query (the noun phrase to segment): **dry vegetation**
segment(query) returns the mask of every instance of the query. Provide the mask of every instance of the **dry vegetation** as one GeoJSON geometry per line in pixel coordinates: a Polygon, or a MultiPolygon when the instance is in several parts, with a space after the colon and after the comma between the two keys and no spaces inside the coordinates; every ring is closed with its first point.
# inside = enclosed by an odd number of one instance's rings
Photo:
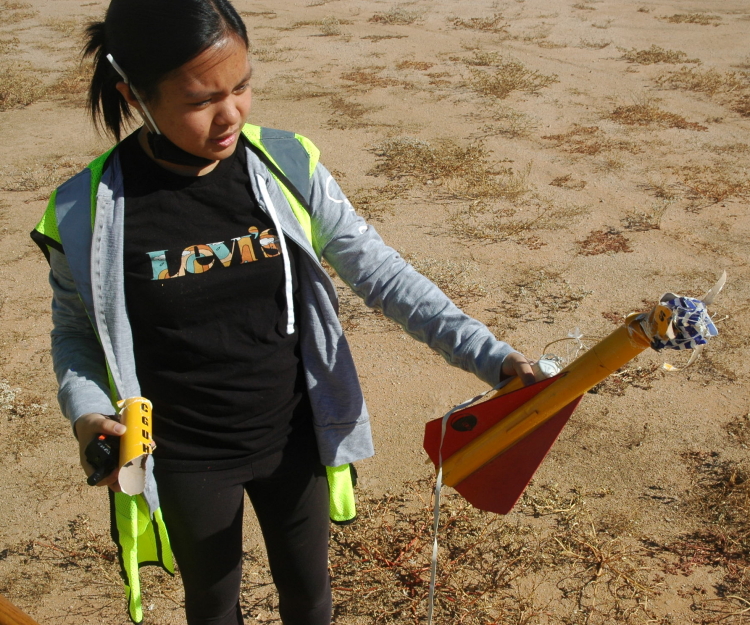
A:
{"type": "Polygon", "coordinates": [[[481,141],[463,148],[451,140],[438,141],[434,144],[414,138],[401,138],[388,141],[374,148],[379,161],[369,174],[374,175],[385,175],[388,179],[427,185],[439,185],[448,196],[469,199],[493,198],[517,199],[528,191],[527,173],[519,172],[507,167],[500,167],[492,163],[488,153],[481,141]]]}
{"type": "Polygon", "coordinates": [[[621,150],[633,153],[638,153],[642,151],[640,147],[632,142],[624,140],[616,140],[609,137],[597,126],[582,126],[574,124],[572,128],[566,133],[542,136],[543,139],[555,142],[556,147],[573,154],[596,155],[603,151],[614,150],[621,150]]]}
{"type": "Polygon", "coordinates": [[[367,21],[371,22],[392,25],[410,25],[423,19],[422,13],[415,11],[410,11],[403,7],[395,7],[385,13],[376,13],[367,21]]]}
{"type": "Polygon", "coordinates": [[[0,191],[29,192],[40,190],[50,191],[56,186],[79,171],[86,165],[87,161],[57,156],[49,156],[45,160],[29,163],[16,169],[11,167],[2,171],[0,191]]]}
{"type": "Polygon", "coordinates": [[[473,30],[485,32],[500,33],[505,32],[510,25],[504,18],[502,14],[494,14],[493,16],[487,17],[479,17],[467,18],[455,17],[449,18],[449,22],[456,28],[473,30]]]}
{"type": "Polygon", "coordinates": [[[243,11],[239,11],[239,14],[244,17],[261,17],[267,19],[274,19],[277,17],[277,13],[271,10],[257,11],[245,10],[243,11]]]}
{"type": "Polygon", "coordinates": [[[502,108],[498,109],[493,107],[490,113],[493,123],[482,126],[476,136],[483,137],[501,135],[511,138],[528,137],[538,127],[539,121],[523,112],[508,108],[502,108]]]}
{"type": "Polygon", "coordinates": [[[579,47],[583,48],[599,50],[607,47],[612,44],[611,40],[598,40],[584,39],[582,38],[579,43],[579,47]]]}
{"type": "Polygon", "coordinates": [[[662,201],[653,205],[648,210],[642,211],[634,210],[628,211],[621,221],[622,224],[625,229],[638,232],[643,232],[651,230],[659,230],[661,227],[661,222],[664,215],[670,204],[670,201],[662,201]]]}
{"type": "Polygon", "coordinates": [[[0,13],[2,16],[2,22],[4,26],[15,24],[32,18],[36,16],[38,12],[31,9],[31,5],[27,3],[10,0],[3,0],[0,4],[0,13]]]}
{"type": "Polygon", "coordinates": [[[280,27],[279,30],[285,31],[296,30],[305,27],[317,27],[322,30],[329,28],[332,23],[338,26],[347,25],[352,25],[353,23],[351,20],[341,19],[331,16],[326,18],[314,20],[307,20],[297,21],[286,27],[280,27]]]}
{"type": "Polygon", "coordinates": [[[420,273],[430,279],[434,283],[459,306],[463,306],[469,302],[486,296],[488,291],[483,282],[481,267],[475,262],[469,261],[442,260],[414,255],[408,255],[404,258],[420,273]]]}
{"type": "Polygon", "coordinates": [[[718,26],[721,21],[721,17],[705,13],[690,13],[686,14],[674,14],[670,16],[658,18],[671,23],[683,23],[705,25],[711,25],[718,26]]]}
{"type": "Polygon", "coordinates": [[[625,125],[650,126],[657,126],[665,128],[675,128],[688,130],[705,131],[709,129],[705,126],[694,122],[689,122],[683,117],[677,114],[665,111],[650,103],[638,103],[632,105],[618,106],[609,116],[612,120],[625,125]]]}
{"type": "Polygon", "coordinates": [[[504,287],[506,295],[498,306],[489,310],[497,315],[496,321],[487,325],[515,328],[514,323],[527,323],[541,322],[552,325],[559,314],[572,312],[578,309],[584,300],[592,292],[574,286],[559,272],[552,271],[548,268],[532,268],[520,275],[509,285],[504,287]]]}
{"type": "Polygon", "coordinates": [[[692,63],[697,64],[701,62],[698,58],[689,59],[686,53],[678,50],[668,50],[654,44],[650,48],[642,50],[635,48],[628,50],[621,48],[617,48],[623,53],[621,58],[631,63],[635,63],[643,65],[649,65],[659,63],[675,64],[682,63],[692,63]]]}
{"type": "Polygon", "coordinates": [[[466,64],[472,66],[484,66],[491,67],[491,70],[482,70],[471,68],[471,77],[468,83],[472,89],[483,96],[499,99],[505,99],[515,91],[520,91],[530,94],[536,94],[542,89],[558,81],[558,77],[554,75],[547,75],[535,70],[531,70],[519,61],[502,57],[496,53],[481,53],[475,52],[474,57],[464,60],[466,64]]]}
{"type": "Polygon", "coordinates": [[[701,566],[717,567],[724,574],[719,587],[719,600],[706,600],[699,592],[694,595],[694,609],[703,619],[703,623],[740,622],[726,619],[743,615],[750,611],[750,528],[750,474],[746,465],[721,460],[719,452],[696,452],[684,453],[684,458],[692,473],[695,485],[684,507],[701,521],[702,528],[683,536],[663,548],[666,552],[677,556],[678,561],[672,565],[671,570],[686,574],[701,566]]]}
{"type": "MultiPolygon", "coordinates": [[[[575,489],[564,494],[555,486],[534,487],[519,503],[520,518],[515,521],[473,509],[456,494],[444,494],[441,508],[440,543],[435,616],[438,623],[481,625],[500,622],[531,623],[548,615],[578,614],[570,623],[636,622],[653,616],[647,600],[659,591],[659,571],[647,565],[648,551],[621,537],[606,522],[595,523],[585,499],[609,497],[607,492],[583,493],[575,489]],[[556,589],[554,602],[536,591],[542,585],[556,589]],[[539,529],[533,529],[528,521],[535,517],[539,529]]],[[[359,517],[354,526],[332,527],[330,567],[337,623],[361,617],[378,624],[423,623],[428,586],[431,539],[430,479],[424,479],[404,486],[400,495],[359,495],[359,517]]],[[[81,514],[54,535],[10,545],[2,551],[3,573],[0,577],[0,591],[16,599],[38,602],[65,582],[65,592],[76,594],[75,608],[66,616],[97,618],[102,622],[118,623],[125,603],[116,570],[114,546],[105,534],[93,531],[87,518],[81,514]],[[102,605],[97,596],[110,596],[112,600],[102,605]]],[[[241,607],[244,617],[269,622],[278,605],[260,548],[244,553],[241,607]]],[[[179,581],[149,567],[143,570],[145,607],[157,602],[162,611],[180,609],[182,598],[179,581]]]]}
{"type": "Polygon", "coordinates": [[[745,94],[739,98],[734,101],[732,105],[732,109],[739,114],[744,117],[750,117],[750,94],[745,94]]]}
{"type": "Polygon", "coordinates": [[[321,23],[321,34],[324,36],[337,36],[342,34],[341,22],[337,17],[330,16],[323,19],[321,23]]]}
{"type": "Polygon", "coordinates": [[[726,162],[719,162],[713,165],[688,165],[675,169],[676,175],[680,177],[683,185],[687,190],[689,198],[700,203],[699,206],[706,203],[713,204],[721,202],[730,198],[742,198],[750,196],[750,179],[743,167],[726,162]]]}
{"type": "MultiPolygon", "coordinates": [[[[510,240],[534,250],[548,244],[537,234],[544,231],[565,229],[570,227],[590,211],[586,205],[555,203],[549,200],[532,197],[519,206],[493,202],[496,198],[492,195],[482,200],[476,201],[469,206],[456,209],[449,218],[452,234],[473,241],[496,243],[510,240]]],[[[524,183],[527,172],[523,172],[522,179],[524,183]]]]}
{"type": "MultiPolygon", "coordinates": [[[[656,572],[642,567],[644,551],[594,526],[582,495],[576,491],[564,494],[551,485],[524,496],[519,508],[530,517],[544,518],[547,529],[538,533],[522,522],[511,523],[500,517],[474,510],[454,494],[443,497],[435,618],[437,622],[482,625],[489,623],[534,623],[559,611],[578,614],[578,618],[565,622],[599,624],[618,615],[626,615],[620,622],[630,622],[651,616],[646,602],[658,587],[656,572]],[[540,587],[557,588],[554,601],[537,592],[540,587]]],[[[427,561],[430,550],[429,509],[425,502],[419,506],[414,497],[387,496],[369,499],[363,509],[362,525],[354,532],[345,527],[334,529],[333,585],[341,600],[336,617],[368,616],[373,623],[423,623],[429,573],[427,561]],[[402,590],[393,593],[394,583],[402,590]]],[[[430,486],[424,482],[412,485],[411,492],[426,493],[430,486]]],[[[598,492],[593,497],[608,496],[598,492]]]]}
{"type": "Polygon", "coordinates": [[[586,181],[573,179],[572,174],[568,174],[554,178],[550,183],[550,186],[554,186],[570,190],[583,190],[586,186],[586,181]]]}
{"type": "Polygon", "coordinates": [[[358,128],[373,125],[363,118],[366,114],[375,111],[380,110],[382,107],[364,105],[360,103],[354,102],[338,95],[335,95],[330,98],[329,105],[333,115],[328,122],[328,126],[332,128],[342,129],[358,128]]]}
{"type": "Polygon", "coordinates": [[[385,68],[385,66],[370,66],[372,67],[357,68],[341,74],[341,78],[361,86],[368,88],[383,88],[397,86],[408,88],[414,87],[410,82],[382,76],[381,73],[385,68]]]}
{"type": "Polygon", "coordinates": [[[434,63],[421,61],[404,60],[397,63],[396,67],[399,69],[404,70],[412,69],[420,71],[426,71],[430,69],[434,66],[434,63]]]}
{"type": "Polygon", "coordinates": [[[268,45],[256,46],[252,46],[250,52],[253,59],[264,63],[267,62],[291,62],[296,56],[293,52],[293,47],[279,47],[271,43],[268,45]]]}
{"type": "Polygon", "coordinates": [[[0,64],[0,111],[21,106],[26,106],[42,98],[45,93],[45,89],[43,84],[36,72],[32,71],[30,67],[17,62],[12,64],[4,63],[0,64]]]}
{"type": "Polygon", "coordinates": [[[747,449],[750,445],[750,412],[743,415],[732,419],[725,427],[730,440],[744,449],[747,449]]]}
{"type": "Polygon", "coordinates": [[[383,187],[365,188],[359,188],[353,193],[349,195],[349,199],[359,214],[369,221],[373,220],[381,221],[388,215],[392,213],[395,203],[400,200],[402,201],[410,186],[404,183],[393,183],[393,182],[383,187]]]}
{"type": "MultiPolygon", "coordinates": [[[[630,387],[642,390],[649,390],[653,387],[653,383],[664,375],[659,365],[655,364],[640,366],[623,367],[595,386],[587,392],[594,394],[604,394],[612,396],[623,396],[630,387]]],[[[618,321],[619,326],[623,321],[618,321]]]]}
{"type": "Polygon", "coordinates": [[[579,254],[586,256],[591,256],[609,253],[625,253],[632,252],[630,245],[630,241],[619,231],[611,228],[604,230],[597,230],[590,232],[588,236],[583,240],[578,242],[579,250],[579,254]]]}
{"type": "Polygon", "coordinates": [[[0,55],[5,55],[9,53],[17,48],[20,41],[17,37],[12,37],[9,39],[0,39],[0,55]]]}
{"type": "Polygon", "coordinates": [[[657,83],[662,86],[674,89],[679,89],[701,93],[711,96],[721,93],[731,93],[750,87],[749,79],[747,74],[732,71],[722,72],[712,68],[704,70],[693,68],[683,67],[676,71],[667,73],[657,78],[657,83]]]}

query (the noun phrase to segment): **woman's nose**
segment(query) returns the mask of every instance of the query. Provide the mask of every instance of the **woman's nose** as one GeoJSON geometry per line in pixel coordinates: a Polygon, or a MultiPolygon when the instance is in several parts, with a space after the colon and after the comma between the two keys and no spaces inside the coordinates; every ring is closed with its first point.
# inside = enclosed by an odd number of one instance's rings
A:
{"type": "Polygon", "coordinates": [[[241,118],[241,114],[235,102],[230,98],[224,102],[220,110],[216,115],[215,122],[218,125],[228,125],[228,126],[237,124],[241,118]]]}

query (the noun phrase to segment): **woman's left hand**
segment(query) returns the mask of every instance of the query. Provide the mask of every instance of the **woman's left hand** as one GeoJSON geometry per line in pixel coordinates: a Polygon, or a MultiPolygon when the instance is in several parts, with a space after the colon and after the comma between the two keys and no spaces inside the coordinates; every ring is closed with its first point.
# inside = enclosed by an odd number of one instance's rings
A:
{"type": "Polygon", "coordinates": [[[525,386],[533,384],[536,380],[530,363],[523,354],[517,352],[509,353],[504,360],[502,366],[502,376],[518,376],[525,386]]]}

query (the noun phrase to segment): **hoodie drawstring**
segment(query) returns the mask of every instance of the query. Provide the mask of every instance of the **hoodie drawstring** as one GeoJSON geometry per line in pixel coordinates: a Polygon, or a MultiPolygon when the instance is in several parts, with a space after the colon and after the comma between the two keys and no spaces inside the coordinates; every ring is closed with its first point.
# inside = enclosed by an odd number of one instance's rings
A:
{"type": "Polygon", "coordinates": [[[292,275],[289,255],[288,255],[285,237],[282,229],[273,203],[269,195],[264,178],[260,175],[256,174],[262,198],[271,217],[279,238],[283,258],[285,277],[285,292],[287,308],[287,335],[294,335],[295,316],[294,311],[293,292],[292,275]]]}

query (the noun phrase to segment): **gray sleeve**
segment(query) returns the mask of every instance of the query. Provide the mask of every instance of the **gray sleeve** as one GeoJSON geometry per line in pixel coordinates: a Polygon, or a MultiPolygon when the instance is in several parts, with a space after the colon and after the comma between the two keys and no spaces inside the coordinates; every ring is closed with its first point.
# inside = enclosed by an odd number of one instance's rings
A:
{"type": "Polygon", "coordinates": [[[514,350],[507,344],[496,339],[485,325],[462,312],[435,284],[420,274],[393,249],[385,244],[372,226],[358,216],[329,172],[320,163],[313,175],[311,197],[313,239],[317,253],[329,263],[345,283],[370,307],[379,309],[388,317],[399,323],[408,334],[425,343],[442,356],[451,364],[474,374],[493,387],[500,380],[502,363],[506,356],[514,350]]]}
{"type": "Polygon", "coordinates": [[[50,255],[50,283],[53,292],[52,311],[51,352],[54,370],[59,384],[58,399],[63,414],[74,424],[79,417],[88,413],[112,414],[114,410],[110,399],[108,379],[103,352],[91,323],[76,290],[65,255],[52,248],[50,255]]]}

